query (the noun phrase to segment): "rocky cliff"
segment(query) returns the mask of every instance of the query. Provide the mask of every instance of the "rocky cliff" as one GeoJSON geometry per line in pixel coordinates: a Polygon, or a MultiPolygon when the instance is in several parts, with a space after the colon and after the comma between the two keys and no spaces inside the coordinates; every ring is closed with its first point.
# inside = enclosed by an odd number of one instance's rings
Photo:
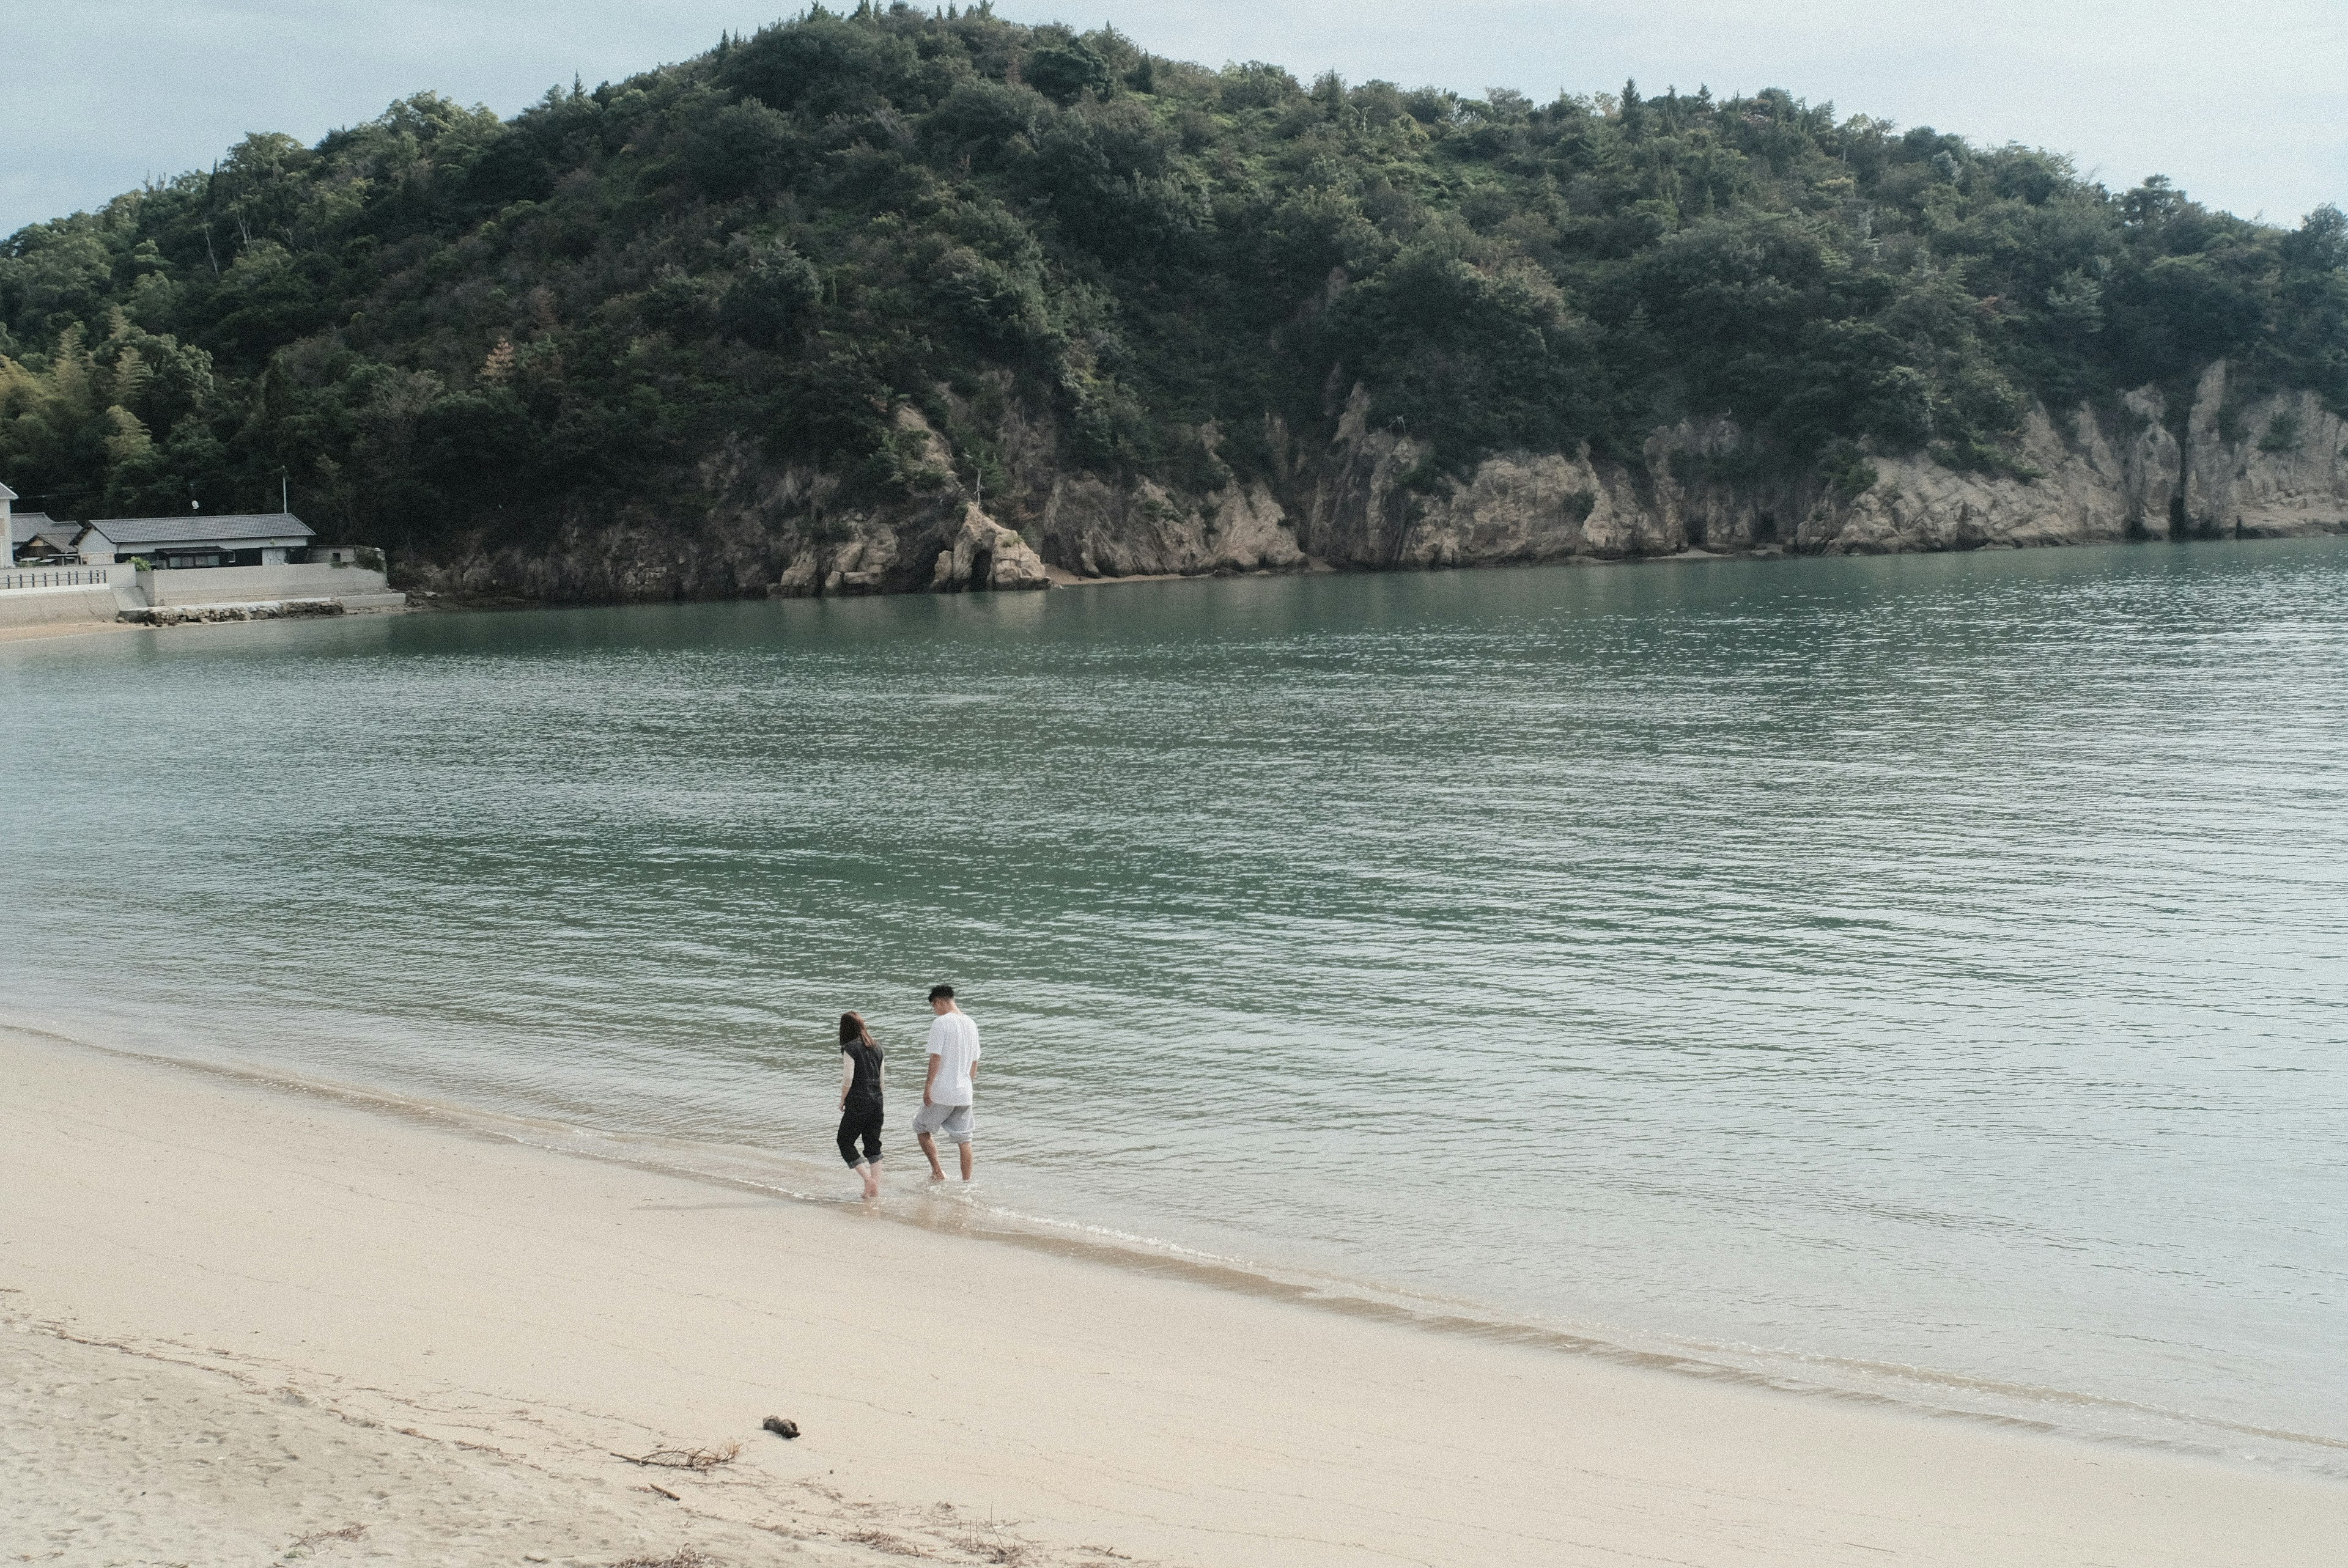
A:
{"type": "Polygon", "coordinates": [[[837,507],[838,482],[805,468],[764,469],[745,446],[714,455],[702,476],[714,502],[689,526],[647,516],[575,519],[554,551],[479,553],[411,569],[415,587],[448,594],[601,600],[1044,589],[1055,570],[1067,578],[1339,569],[1385,569],[1712,553],[1878,553],[2190,538],[2271,538],[2348,532],[2348,427],[2309,392],[2233,396],[2220,363],[2185,395],[2141,388],[2113,407],[2031,412],[2000,471],[1954,469],[1927,454],[1868,456],[1835,475],[1755,473],[1737,427],[1720,420],[1656,429],[1635,463],[1560,453],[1495,454],[1467,475],[1429,474],[1426,448],[1405,435],[1367,427],[1368,395],[1356,387],[1325,450],[1301,454],[1276,430],[1272,448],[1288,454],[1275,476],[1181,494],[1146,477],[1122,482],[1061,466],[1050,422],[1014,407],[994,430],[1007,481],[983,503],[957,479],[946,446],[918,414],[902,414],[908,498],[880,507],[837,507]]]}
{"type": "Polygon", "coordinates": [[[2149,387],[2129,395],[2116,410],[2031,411],[2009,468],[1999,473],[1951,469],[1926,454],[1869,457],[1856,478],[1838,486],[1816,474],[1756,479],[1735,473],[1741,432],[1724,421],[1656,430],[1635,466],[1557,454],[1494,456],[1468,477],[1411,489],[1424,451],[1406,439],[1363,429],[1358,394],[1296,522],[1299,545],[1314,557],[1355,567],[1416,567],[1714,552],[1878,553],[2091,543],[2145,538],[2279,537],[2348,532],[2348,428],[2311,393],[2273,394],[2229,405],[2226,366],[2212,366],[2180,407],[2149,387]]]}

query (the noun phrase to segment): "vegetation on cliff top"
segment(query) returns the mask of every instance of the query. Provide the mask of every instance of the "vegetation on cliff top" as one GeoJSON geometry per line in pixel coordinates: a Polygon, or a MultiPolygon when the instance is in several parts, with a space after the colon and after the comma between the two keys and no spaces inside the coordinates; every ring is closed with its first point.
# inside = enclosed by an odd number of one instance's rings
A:
{"type": "Polygon", "coordinates": [[[1216,72],[1149,56],[1119,36],[900,7],[808,15],[616,85],[555,91],[510,122],[426,93],[308,149],[282,135],[250,136],[216,166],[12,235],[0,248],[0,476],[59,516],[250,507],[274,502],[281,469],[321,531],[425,554],[546,538],[568,521],[694,518],[735,461],[823,472],[851,499],[932,482],[896,414],[922,409],[960,471],[1017,524],[1027,498],[1003,471],[1002,419],[1014,406],[1050,420],[1063,464],[1188,488],[1263,476],[1328,436],[1353,385],[1368,389],[1372,422],[1428,441],[1427,480],[1493,449],[1590,450],[1632,458],[1657,423],[1727,414],[1747,430],[1753,461],[1858,470],[1867,451],[1928,449],[1951,465],[2000,466],[2030,400],[2061,409],[2231,359],[2251,384],[2311,387],[2348,411],[2348,222],[2328,207],[2287,231],[2205,210],[2161,179],[2114,195],[2051,154],[1836,115],[1784,93],[1475,98],[1239,64],[1216,72]]]}

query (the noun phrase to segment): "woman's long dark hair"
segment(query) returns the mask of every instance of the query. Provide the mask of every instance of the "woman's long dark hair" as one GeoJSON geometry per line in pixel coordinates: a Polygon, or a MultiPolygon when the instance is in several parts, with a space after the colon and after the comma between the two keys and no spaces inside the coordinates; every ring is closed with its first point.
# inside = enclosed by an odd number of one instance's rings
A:
{"type": "Polygon", "coordinates": [[[877,1050],[877,1046],[860,1015],[852,1011],[842,1013],[839,1023],[839,1042],[844,1045],[857,1041],[877,1050]]]}

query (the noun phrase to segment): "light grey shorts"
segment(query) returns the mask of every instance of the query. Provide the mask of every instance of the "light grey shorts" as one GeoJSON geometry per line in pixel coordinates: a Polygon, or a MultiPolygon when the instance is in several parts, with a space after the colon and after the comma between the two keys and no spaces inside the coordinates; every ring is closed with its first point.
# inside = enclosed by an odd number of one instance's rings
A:
{"type": "Polygon", "coordinates": [[[912,1122],[915,1134],[929,1134],[955,1144],[967,1144],[971,1140],[974,1125],[973,1108],[969,1105],[949,1105],[933,1103],[921,1107],[912,1122]]]}

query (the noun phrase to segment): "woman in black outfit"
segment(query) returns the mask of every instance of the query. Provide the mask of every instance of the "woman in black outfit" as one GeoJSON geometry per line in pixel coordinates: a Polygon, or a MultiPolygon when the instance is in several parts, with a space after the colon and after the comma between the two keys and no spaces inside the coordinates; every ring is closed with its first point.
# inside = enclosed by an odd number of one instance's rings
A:
{"type": "Polygon", "coordinates": [[[840,1016],[839,1039],[843,1062],[840,1099],[841,1118],[837,1139],[839,1152],[850,1167],[862,1175],[864,1198],[877,1198],[880,1194],[880,1132],[883,1122],[883,1055],[859,1013],[849,1011],[840,1016]]]}

